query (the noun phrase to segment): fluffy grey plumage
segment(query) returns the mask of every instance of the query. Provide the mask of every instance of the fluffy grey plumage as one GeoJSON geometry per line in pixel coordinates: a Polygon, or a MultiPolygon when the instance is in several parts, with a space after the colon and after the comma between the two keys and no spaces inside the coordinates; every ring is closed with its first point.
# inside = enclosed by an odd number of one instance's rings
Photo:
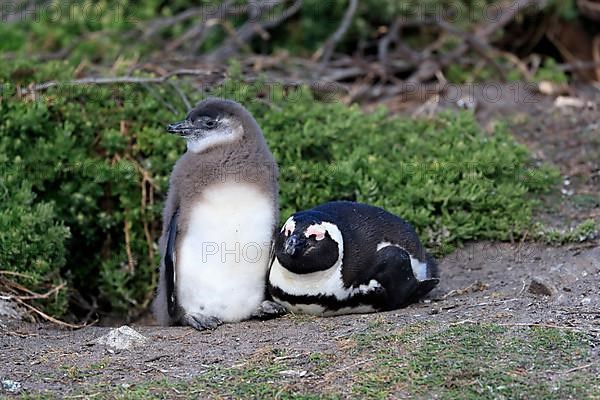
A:
{"type": "MultiPolygon", "coordinates": [[[[183,240],[191,230],[198,230],[201,224],[197,219],[193,220],[194,208],[206,201],[217,188],[242,186],[256,188],[256,193],[264,194],[270,206],[256,205],[262,209],[251,210],[255,213],[267,216],[274,222],[267,228],[260,224],[257,238],[264,234],[265,229],[269,229],[268,238],[272,237],[278,218],[278,187],[277,182],[278,170],[274,159],[268,148],[260,128],[251,114],[243,107],[234,101],[212,98],[199,102],[183,121],[169,125],[168,130],[187,138],[188,150],[177,162],[171,175],[168,195],[163,213],[163,229],[159,244],[161,255],[160,275],[156,298],[153,304],[154,315],[159,324],[168,325],[180,323],[194,326],[198,329],[215,327],[222,320],[237,320],[249,317],[228,317],[221,315],[202,315],[203,303],[199,305],[197,310],[184,310],[179,303],[176,315],[169,315],[165,271],[165,262],[170,222],[177,212],[175,252],[177,281],[175,287],[178,294],[178,286],[188,278],[182,275],[191,272],[181,270],[180,257],[183,240]]],[[[194,265],[192,274],[201,274],[206,265],[198,261],[194,265]]],[[[227,201],[219,200],[224,210],[235,212],[236,204],[228,205],[227,201]]],[[[240,228],[249,236],[255,227],[243,225],[234,229],[236,234],[240,228]]],[[[210,299],[225,304],[212,307],[216,309],[236,306],[224,303],[229,299],[210,299]]],[[[265,260],[264,275],[259,278],[264,282],[268,266],[268,255],[265,260]]],[[[264,283],[259,295],[262,301],[264,290],[264,283]]],[[[199,261],[202,249],[198,248],[197,256],[199,261]]],[[[235,283],[236,276],[231,276],[231,282],[235,283]]],[[[247,220],[249,212],[241,216],[247,220]]],[[[239,218],[232,213],[230,218],[239,218]]],[[[244,201],[238,197],[235,201],[244,201]]],[[[208,276],[201,279],[212,279],[208,276]]]]}

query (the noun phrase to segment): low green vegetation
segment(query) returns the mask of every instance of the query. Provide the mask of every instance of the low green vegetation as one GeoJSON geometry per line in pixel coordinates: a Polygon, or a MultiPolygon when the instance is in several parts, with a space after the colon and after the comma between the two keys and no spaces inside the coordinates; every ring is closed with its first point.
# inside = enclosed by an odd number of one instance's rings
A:
{"type": "MultiPolygon", "coordinates": [[[[70,76],[69,66],[59,61],[39,66],[22,62],[9,69],[4,65],[0,77],[5,83],[0,104],[0,153],[3,157],[2,184],[12,186],[3,191],[0,245],[3,269],[33,276],[33,280],[14,275],[16,281],[37,287],[62,280],[89,301],[96,297],[101,311],[133,314],[145,308],[151,299],[158,260],[156,244],[161,228],[160,214],[171,167],[185,149],[183,141],[164,132],[164,124],[184,117],[187,108],[171,85],[155,86],[129,85],[92,86],[60,85],[32,96],[21,92],[28,83],[70,76]]],[[[413,223],[427,246],[437,254],[446,254],[463,241],[474,239],[506,239],[517,236],[530,227],[537,196],[552,186],[558,175],[553,168],[531,166],[527,149],[517,144],[502,126],[490,134],[484,132],[470,113],[445,114],[431,119],[419,120],[390,116],[383,110],[367,114],[355,106],[348,107],[331,97],[319,102],[306,87],[286,88],[266,82],[245,83],[233,67],[232,78],[210,93],[238,100],[254,113],[280,166],[281,215],[284,220],[289,214],[325,201],[344,199],[370,203],[386,208],[413,223]]],[[[63,295],[60,302],[52,300],[54,315],[66,311],[63,295]]],[[[185,88],[193,101],[200,100],[200,94],[185,88]]]]}
{"type": "MultiPolygon", "coordinates": [[[[64,283],[59,270],[65,265],[66,241],[70,236],[68,228],[57,217],[56,208],[53,202],[36,200],[36,196],[32,190],[32,184],[18,164],[11,160],[10,166],[6,154],[0,152],[0,268],[0,281],[19,282],[34,292],[47,292],[64,283]]],[[[60,314],[67,308],[66,290],[58,290],[41,303],[50,313],[60,314]]],[[[14,285],[9,285],[9,289],[16,289],[14,285]]]]}
{"type": "MultiPolygon", "coordinates": [[[[186,379],[165,378],[160,380],[131,382],[115,386],[83,381],[82,386],[69,395],[105,399],[185,398],[282,399],[333,399],[350,398],[373,399],[405,398],[426,399],[522,399],[591,400],[600,397],[600,383],[597,378],[598,366],[590,362],[592,345],[585,334],[562,329],[530,327],[509,327],[492,324],[474,325],[470,324],[445,326],[429,323],[414,324],[406,327],[398,327],[394,322],[371,326],[364,332],[341,338],[330,352],[303,353],[268,347],[257,350],[253,355],[239,360],[235,365],[206,365],[196,376],[186,379]]],[[[90,376],[99,373],[96,364],[77,372],[77,376],[90,376]]],[[[30,398],[43,398],[32,393],[30,398]]]]}
{"type": "Polygon", "coordinates": [[[566,230],[563,229],[549,228],[537,224],[537,230],[534,234],[535,239],[547,243],[547,244],[560,245],[568,243],[579,243],[594,239],[598,236],[598,231],[596,221],[592,219],[588,219],[574,227],[566,230]]]}
{"type": "Polygon", "coordinates": [[[411,395],[417,398],[466,399],[530,398],[535,399],[577,399],[594,398],[600,390],[593,371],[571,374],[564,372],[586,364],[590,349],[586,336],[580,333],[552,328],[538,328],[512,329],[492,324],[482,325],[454,325],[431,334],[425,333],[434,326],[428,324],[420,331],[424,338],[402,331],[384,335],[376,334],[369,349],[375,354],[376,361],[358,373],[352,393],[360,397],[381,399],[411,395]]]}

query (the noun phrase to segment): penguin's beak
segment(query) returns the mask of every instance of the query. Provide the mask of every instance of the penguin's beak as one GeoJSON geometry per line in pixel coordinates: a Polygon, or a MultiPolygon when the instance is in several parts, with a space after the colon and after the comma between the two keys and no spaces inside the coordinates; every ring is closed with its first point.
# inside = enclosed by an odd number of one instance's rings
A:
{"type": "Polygon", "coordinates": [[[186,119],[181,121],[170,124],[167,126],[167,130],[169,133],[176,134],[183,136],[185,136],[192,132],[193,126],[192,122],[186,119]]]}
{"type": "Polygon", "coordinates": [[[297,235],[292,235],[288,238],[287,238],[284,244],[284,252],[289,255],[292,256],[296,255],[306,244],[304,240],[300,239],[297,235]]]}

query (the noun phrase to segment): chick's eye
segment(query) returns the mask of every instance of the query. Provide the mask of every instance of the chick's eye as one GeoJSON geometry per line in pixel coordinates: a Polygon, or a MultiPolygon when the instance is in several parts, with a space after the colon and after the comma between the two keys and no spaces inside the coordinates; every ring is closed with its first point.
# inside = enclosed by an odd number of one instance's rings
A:
{"type": "Polygon", "coordinates": [[[209,119],[211,120],[205,120],[204,123],[205,127],[209,128],[210,129],[215,128],[217,124],[215,120],[209,119]]]}

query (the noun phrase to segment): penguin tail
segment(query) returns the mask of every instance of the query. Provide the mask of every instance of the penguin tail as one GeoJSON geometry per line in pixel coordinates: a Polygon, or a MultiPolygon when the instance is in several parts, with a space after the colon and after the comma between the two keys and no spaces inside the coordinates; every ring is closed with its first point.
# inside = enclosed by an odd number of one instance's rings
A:
{"type": "Polygon", "coordinates": [[[411,301],[414,302],[418,301],[421,298],[426,295],[438,285],[440,280],[439,275],[439,270],[438,265],[434,258],[429,254],[427,252],[426,256],[427,272],[426,274],[427,278],[418,282],[415,290],[411,296],[411,301]]]}
{"type": "Polygon", "coordinates": [[[428,253],[426,255],[426,259],[427,271],[426,275],[428,279],[436,279],[439,283],[439,277],[440,277],[438,264],[437,263],[433,257],[428,253]]]}

